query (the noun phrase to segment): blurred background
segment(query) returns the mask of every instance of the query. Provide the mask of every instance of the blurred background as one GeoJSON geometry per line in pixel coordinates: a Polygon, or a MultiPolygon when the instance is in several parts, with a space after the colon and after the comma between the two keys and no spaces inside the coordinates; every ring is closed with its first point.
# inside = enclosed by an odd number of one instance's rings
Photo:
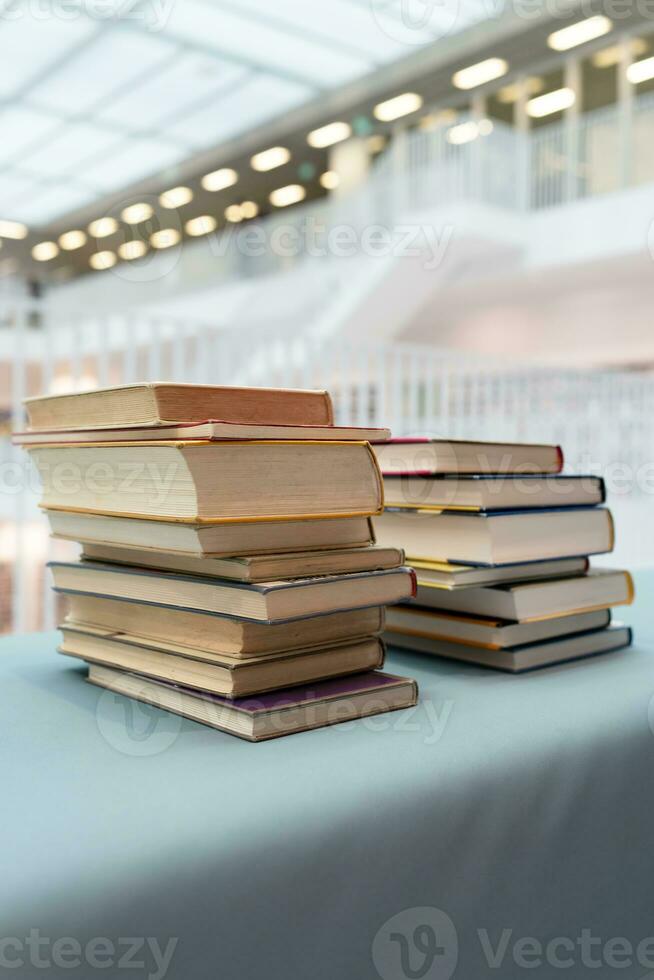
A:
{"type": "Polygon", "coordinates": [[[340,422],[390,425],[396,434],[562,442],[570,471],[599,473],[606,477],[619,534],[614,562],[632,567],[647,564],[654,548],[650,514],[654,477],[654,332],[651,325],[654,248],[654,3],[613,0],[331,0],[327,3],[251,0],[0,0],[0,632],[51,627],[56,613],[44,566],[54,552],[36,504],[35,479],[8,434],[24,427],[22,397],[147,379],[330,388],[340,422]]]}

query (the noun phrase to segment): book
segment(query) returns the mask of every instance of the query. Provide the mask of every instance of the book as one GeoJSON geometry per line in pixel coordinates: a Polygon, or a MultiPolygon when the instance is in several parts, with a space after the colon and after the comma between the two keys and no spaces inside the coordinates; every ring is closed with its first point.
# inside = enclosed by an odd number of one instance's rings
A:
{"type": "Polygon", "coordinates": [[[159,707],[195,721],[251,741],[258,741],[314,729],[355,719],[410,707],[417,703],[417,686],[414,680],[378,672],[370,672],[231,701],[218,695],[200,694],[194,690],[91,664],[88,679],[90,683],[159,707]]]}
{"type": "Polygon", "coordinates": [[[563,466],[563,455],[560,445],[518,444],[420,438],[396,438],[374,447],[383,475],[491,474],[559,473],[563,466]]]}
{"type": "Polygon", "coordinates": [[[169,644],[154,646],[147,641],[121,633],[94,631],[80,625],[67,623],[60,627],[63,637],[59,650],[61,654],[216,694],[231,698],[247,696],[281,688],[316,682],[332,677],[373,670],[383,666],[384,649],[380,638],[371,638],[315,650],[280,653],[242,660],[197,649],[169,644]]]}
{"type": "Polygon", "coordinates": [[[311,424],[329,426],[333,424],[333,409],[330,395],[324,391],[220,386],[168,383],[141,383],[103,388],[87,392],[26,398],[25,403],[30,429],[78,429],[100,427],[134,427],[196,423],[214,419],[246,424],[285,425],[311,424]]]}
{"type": "Polygon", "coordinates": [[[520,623],[632,603],[634,596],[634,586],[630,573],[620,570],[592,569],[584,575],[559,579],[447,591],[418,585],[416,600],[417,605],[477,616],[486,616],[520,623]]]}
{"type": "Polygon", "coordinates": [[[56,590],[66,593],[74,592],[111,597],[165,607],[171,606],[218,613],[225,617],[265,623],[281,622],[368,606],[387,605],[415,595],[415,578],[412,569],[402,566],[395,569],[261,583],[247,583],[94,562],[50,562],[49,566],[52,571],[56,590]]]}
{"type": "Polygon", "coordinates": [[[589,560],[582,557],[496,566],[478,566],[456,565],[445,562],[435,562],[412,559],[412,566],[416,572],[418,584],[446,589],[461,589],[473,586],[492,585],[508,582],[554,578],[584,574],[589,569],[589,560]]]}
{"type": "Polygon", "coordinates": [[[187,610],[173,606],[165,607],[84,594],[67,594],[68,615],[66,621],[114,632],[123,632],[153,641],[156,645],[161,641],[184,646],[192,644],[207,651],[242,658],[293,650],[331,646],[340,642],[379,634],[384,630],[385,607],[369,607],[268,625],[260,623],[230,619],[215,613],[187,610]]]}
{"type": "Polygon", "coordinates": [[[190,522],[245,522],[249,520],[367,516],[379,512],[383,505],[383,488],[375,458],[368,442],[252,442],[130,443],[77,446],[49,446],[27,447],[43,480],[43,503],[50,508],[190,522]]]}
{"type": "Polygon", "coordinates": [[[444,560],[450,564],[481,565],[503,565],[572,557],[582,557],[611,551],[614,543],[613,521],[607,508],[567,508],[563,509],[485,513],[427,512],[409,510],[387,510],[374,520],[377,543],[384,547],[402,547],[410,564],[414,560],[444,560]]]}
{"type": "Polygon", "coordinates": [[[381,441],[390,438],[390,430],[383,428],[302,424],[290,425],[276,425],[209,420],[203,422],[173,426],[165,425],[119,428],[70,429],[60,430],[31,430],[13,433],[12,440],[15,445],[59,445],[132,441],[220,441],[266,440],[321,441],[381,441]]]}
{"type": "Polygon", "coordinates": [[[174,553],[195,557],[226,557],[275,554],[349,548],[369,547],[375,543],[374,530],[371,520],[365,517],[291,521],[263,521],[254,523],[200,524],[158,521],[45,509],[54,538],[79,542],[112,545],[163,554],[174,553]]]}
{"type": "Polygon", "coordinates": [[[480,646],[490,649],[502,649],[541,641],[559,636],[604,628],[610,624],[611,617],[610,610],[606,609],[540,620],[519,623],[408,606],[398,606],[388,609],[386,635],[389,643],[400,642],[400,636],[415,636],[448,640],[480,646]]]}
{"type": "Polygon", "coordinates": [[[291,553],[284,555],[260,555],[226,559],[190,556],[88,543],[83,546],[82,560],[93,560],[101,562],[131,565],[248,582],[264,582],[279,579],[290,579],[394,568],[404,564],[404,555],[401,549],[376,547],[344,549],[318,552],[291,553]]]}
{"type": "Polygon", "coordinates": [[[385,505],[389,507],[448,510],[492,511],[598,505],[605,501],[605,489],[603,479],[591,476],[563,476],[550,474],[545,476],[537,475],[515,476],[477,476],[437,477],[417,475],[384,476],[385,505]]]}
{"type": "Polygon", "coordinates": [[[504,650],[491,650],[476,646],[444,640],[430,639],[422,637],[403,637],[401,642],[395,637],[394,645],[402,648],[508,672],[517,673],[599,654],[617,651],[632,645],[632,634],[629,628],[617,625],[595,631],[573,635],[504,650]]]}

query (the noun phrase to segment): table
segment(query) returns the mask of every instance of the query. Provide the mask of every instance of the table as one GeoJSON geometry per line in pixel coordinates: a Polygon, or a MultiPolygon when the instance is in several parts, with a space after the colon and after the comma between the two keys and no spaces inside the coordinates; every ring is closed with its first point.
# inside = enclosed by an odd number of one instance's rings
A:
{"type": "Polygon", "coordinates": [[[390,654],[388,668],[417,677],[422,692],[420,709],[253,745],[153,709],[137,707],[84,682],[81,667],[55,654],[56,634],[7,637],[0,644],[3,867],[0,883],[0,970],[15,978],[95,976],[197,980],[371,980],[590,977],[639,978],[654,975],[654,857],[654,625],[647,621],[654,574],[637,580],[641,601],[624,616],[638,630],[635,649],[515,677],[399,652],[390,654]]]}

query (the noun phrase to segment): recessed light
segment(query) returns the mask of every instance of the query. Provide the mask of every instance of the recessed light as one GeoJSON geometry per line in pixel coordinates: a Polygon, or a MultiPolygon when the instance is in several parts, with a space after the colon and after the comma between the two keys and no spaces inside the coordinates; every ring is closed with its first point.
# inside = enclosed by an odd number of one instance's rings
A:
{"type": "Polygon", "coordinates": [[[286,147],[276,146],[258,153],[252,156],[250,162],[253,169],[260,172],[264,172],[269,171],[285,164],[291,159],[291,153],[286,147]]]}
{"type": "Polygon", "coordinates": [[[455,87],[464,90],[472,89],[501,77],[508,72],[508,63],[503,59],[494,57],[482,61],[455,72],[452,77],[452,82],[455,87]]]}
{"type": "Polygon", "coordinates": [[[0,220],[0,237],[17,240],[24,239],[28,234],[28,229],[24,224],[17,222],[4,220],[0,220]]]}
{"type": "Polygon", "coordinates": [[[340,178],[337,172],[333,171],[327,171],[320,175],[320,183],[322,187],[328,190],[332,190],[338,187],[340,182],[340,178]]]}
{"type": "Polygon", "coordinates": [[[34,260],[42,262],[52,260],[59,254],[59,247],[54,241],[44,241],[33,246],[31,253],[34,260]]]}
{"type": "Polygon", "coordinates": [[[654,56],[634,63],[628,66],[626,74],[629,81],[633,84],[637,84],[654,78],[654,56]]]}
{"type": "Polygon", "coordinates": [[[176,245],[180,240],[181,236],[179,231],[173,228],[166,228],[153,233],[150,239],[151,245],[157,249],[165,249],[176,245]]]}
{"type": "Polygon", "coordinates": [[[96,270],[106,270],[111,268],[116,265],[117,258],[114,252],[109,250],[104,250],[92,254],[89,259],[89,263],[92,268],[96,270]]]}
{"type": "Polygon", "coordinates": [[[223,168],[207,174],[203,177],[201,182],[204,189],[211,192],[216,192],[234,185],[238,179],[238,175],[236,171],[230,168],[223,168]]]}
{"type": "Polygon", "coordinates": [[[182,186],[178,186],[162,193],[158,199],[162,207],[169,209],[181,207],[193,200],[193,192],[190,187],[182,186]]]}
{"type": "Polygon", "coordinates": [[[557,51],[565,51],[607,34],[613,27],[612,21],[604,15],[597,15],[558,30],[549,35],[547,40],[548,46],[557,51]]]}
{"type": "Polygon", "coordinates": [[[217,221],[213,216],[207,215],[201,215],[186,222],[185,229],[186,233],[191,236],[196,237],[210,233],[216,229],[217,225],[217,221]]]}
{"type": "Polygon", "coordinates": [[[112,217],[103,217],[91,222],[88,226],[88,231],[93,237],[98,238],[106,237],[116,232],[118,225],[117,221],[112,217]]]}
{"type": "Polygon", "coordinates": [[[269,196],[270,203],[276,207],[285,207],[302,201],[306,195],[306,191],[303,186],[296,184],[292,184],[274,190],[269,196]]]}
{"type": "Polygon", "coordinates": [[[526,110],[529,116],[536,118],[541,118],[554,113],[559,112],[571,107],[575,101],[575,94],[573,90],[569,88],[562,88],[536,97],[528,101],[526,106],[526,110]]]}
{"type": "Polygon", "coordinates": [[[124,222],[128,224],[137,224],[145,221],[152,217],[153,213],[153,209],[150,204],[143,202],[139,202],[127,207],[121,212],[121,216],[124,222]]]}
{"type": "MultiPolygon", "coordinates": [[[[623,51],[623,46],[619,44],[615,44],[594,53],[592,57],[592,62],[595,67],[602,68],[607,68],[617,65],[622,61],[623,51]]],[[[641,38],[632,38],[628,45],[628,52],[633,57],[637,57],[643,54],[647,51],[647,43],[641,38]]]]}
{"type": "Polygon", "coordinates": [[[66,251],[72,251],[83,247],[86,243],[87,237],[84,231],[80,230],[72,230],[63,234],[59,238],[59,246],[66,251]]]}
{"type": "Polygon", "coordinates": [[[241,202],[240,208],[242,217],[245,219],[253,219],[258,215],[259,211],[258,205],[253,201],[248,201],[241,202]]]}
{"type": "Polygon", "coordinates": [[[352,133],[351,127],[347,122],[338,121],[326,125],[310,132],[307,137],[307,141],[309,145],[315,148],[325,148],[347,139],[352,133]]]}
{"type": "Polygon", "coordinates": [[[118,250],[120,257],[125,260],[130,261],[137,259],[143,256],[147,250],[147,246],[142,240],[134,239],[121,244],[118,250]]]}
{"type": "Polygon", "coordinates": [[[454,145],[461,145],[472,141],[478,137],[479,133],[479,127],[477,122],[470,120],[452,127],[446,133],[446,138],[448,142],[454,145]]]}
{"type": "Polygon", "coordinates": [[[392,121],[414,112],[421,108],[423,104],[423,97],[416,93],[407,92],[380,103],[374,107],[373,113],[378,120],[385,122],[392,121]]]}
{"type": "Polygon", "coordinates": [[[232,204],[225,209],[224,214],[226,220],[232,223],[237,223],[243,220],[243,216],[241,210],[241,206],[238,204],[232,204]]]}

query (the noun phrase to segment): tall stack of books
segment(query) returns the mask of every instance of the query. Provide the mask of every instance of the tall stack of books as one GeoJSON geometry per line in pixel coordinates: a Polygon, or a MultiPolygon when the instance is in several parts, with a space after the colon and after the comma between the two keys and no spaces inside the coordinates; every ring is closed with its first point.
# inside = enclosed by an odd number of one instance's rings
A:
{"type": "Polygon", "coordinates": [[[387,431],[334,427],[331,400],[326,392],[144,384],[26,401],[30,428],[15,439],[29,450],[42,478],[44,504],[54,536],[82,543],[80,561],[51,563],[55,589],[70,599],[60,652],[89,663],[89,681],[253,740],[257,740],[408,706],[417,701],[415,682],[381,673],[385,605],[409,599],[415,590],[415,574],[404,566],[401,548],[375,546],[370,517],[383,506],[382,478],[368,440],[387,437],[387,431]]]}
{"type": "Polygon", "coordinates": [[[589,556],[610,552],[615,544],[612,516],[606,507],[604,482],[598,477],[561,475],[564,454],[555,446],[417,440],[392,440],[374,447],[384,477],[386,509],[375,521],[378,541],[384,547],[402,547],[417,575],[417,596],[389,611],[386,637],[392,645],[507,671],[517,672],[630,646],[631,630],[611,621],[611,607],[631,603],[634,593],[631,577],[627,571],[590,568],[589,556]]]}

